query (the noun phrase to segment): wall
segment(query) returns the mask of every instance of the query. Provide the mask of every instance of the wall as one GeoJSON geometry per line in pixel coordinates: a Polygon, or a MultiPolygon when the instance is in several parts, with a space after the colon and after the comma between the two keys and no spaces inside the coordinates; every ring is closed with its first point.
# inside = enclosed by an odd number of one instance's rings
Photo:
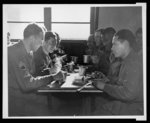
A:
{"type": "Polygon", "coordinates": [[[110,26],[115,28],[117,30],[115,31],[125,28],[127,28],[134,32],[135,32],[138,27],[142,27],[142,8],[140,7],[100,7],[99,10],[99,21],[98,28],[103,28],[110,27],[110,26]]]}
{"type": "Polygon", "coordinates": [[[62,48],[63,47],[66,54],[68,54],[68,56],[77,56],[78,58],[77,64],[78,63],[79,64],[83,64],[83,55],[85,55],[86,47],[87,49],[86,41],[84,40],[62,40],[61,43],[62,48]]]}

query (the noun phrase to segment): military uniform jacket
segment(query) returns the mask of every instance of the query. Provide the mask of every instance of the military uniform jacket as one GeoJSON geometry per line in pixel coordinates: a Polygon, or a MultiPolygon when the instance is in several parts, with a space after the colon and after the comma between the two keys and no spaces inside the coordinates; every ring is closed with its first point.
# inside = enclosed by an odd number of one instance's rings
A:
{"type": "Polygon", "coordinates": [[[33,53],[33,63],[35,67],[34,72],[33,70],[33,75],[36,76],[42,76],[50,74],[48,70],[43,70],[49,67],[47,66],[49,65],[51,60],[49,56],[45,54],[42,48],[42,46],[40,46],[37,50],[37,51],[33,53]]]}
{"type": "Polygon", "coordinates": [[[115,100],[106,104],[104,107],[105,109],[110,111],[112,114],[123,115],[139,115],[143,114],[143,74],[141,60],[140,62],[138,56],[133,50],[123,61],[120,70],[118,80],[115,84],[109,84],[111,83],[106,84],[104,88],[104,92],[108,93],[111,96],[115,98],[115,100]]]}
{"type": "Polygon", "coordinates": [[[50,76],[38,77],[34,78],[31,74],[32,70],[31,58],[27,53],[22,41],[19,42],[9,47],[8,48],[8,95],[9,93],[8,97],[9,107],[8,106],[10,116],[23,115],[35,115],[36,111],[37,113],[41,105],[47,105],[47,102],[46,97],[37,93],[37,89],[43,86],[45,86],[52,81],[52,77],[50,76]]]}

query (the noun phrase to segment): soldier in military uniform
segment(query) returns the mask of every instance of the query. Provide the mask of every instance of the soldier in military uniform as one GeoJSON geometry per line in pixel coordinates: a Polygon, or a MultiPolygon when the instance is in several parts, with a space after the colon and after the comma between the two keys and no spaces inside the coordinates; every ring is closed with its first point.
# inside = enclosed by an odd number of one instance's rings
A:
{"type": "Polygon", "coordinates": [[[56,48],[57,43],[56,38],[56,37],[55,33],[49,31],[45,33],[44,40],[42,44],[38,49],[37,51],[32,54],[34,54],[33,57],[33,62],[35,66],[35,70],[33,74],[35,76],[41,76],[49,74],[54,74],[60,71],[61,69],[61,62],[59,60],[55,60],[58,58],[52,59],[49,55],[49,53],[53,53],[53,52],[56,48]]]}
{"type": "Polygon", "coordinates": [[[28,54],[32,51],[36,51],[39,47],[40,46],[43,39],[43,32],[41,28],[36,24],[29,24],[24,30],[24,39],[15,44],[8,47],[8,102],[9,116],[46,116],[50,115],[50,111],[48,109],[47,99],[45,95],[42,95],[36,92],[41,87],[45,86],[54,80],[61,80],[63,79],[63,75],[60,71],[57,75],[51,76],[53,75],[40,76],[36,77],[36,78],[32,76],[33,68],[32,62],[32,58],[31,54],[28,54]]]}
{"type": "Polygon", "coordinates": [[[123,59],[122,63],[121,61],[121,66],[118,78],[115,82],[110,82],[113,80],[107,81],[109,82],[95,81],[94,80],[93,85],[99,89],[102,90],[113,98],[112,100],[107,101],[102,105],[97,105],[95,110],[93,114],[96,115],[143,115],[143,81],[142,64],[138,55],[134,50],[136,45],[135,38],[133,34],[130,30],[124,29],[119,31],[115,34],[112,43],[113,43],[112,50],[113,54],[114,52],[115,57],[119,58],[119,57],[123,59]]]}

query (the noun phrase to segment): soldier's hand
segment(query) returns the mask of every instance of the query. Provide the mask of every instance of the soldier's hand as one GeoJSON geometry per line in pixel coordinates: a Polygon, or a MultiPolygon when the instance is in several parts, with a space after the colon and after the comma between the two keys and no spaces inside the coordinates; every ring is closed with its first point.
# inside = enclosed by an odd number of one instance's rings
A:
{"type": "Polygon", "coordinates": [[[65,76],[63,72],[61,70],[60,72],[53,76],[54,80],[59,81],[63,81],[65,78],[65,76]]]}
{"type": "Polygon", "coordinates": [[[104,89],[105,84],[106,83],[98,80],[93,80],[92,82],[93,86],[94,86],[99,89],[102,90],[104,89]]]}

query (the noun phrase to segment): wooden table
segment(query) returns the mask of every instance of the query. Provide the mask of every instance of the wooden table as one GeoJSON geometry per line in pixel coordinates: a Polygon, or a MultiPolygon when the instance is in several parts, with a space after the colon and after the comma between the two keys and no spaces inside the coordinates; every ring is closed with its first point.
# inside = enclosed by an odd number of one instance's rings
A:
{"type": "MultiPolygon", "coordinates": [[[[79,86],[73,85],[74,80],[77,78],[82,77],[78,74],[80,73],[71,73],[70,75],[66,77],[65,83],[60,86],[59,85],[55,85],[55,83],[51,82],[53,83],[45,87],[38,90],[39,93],[57,93],[59,96],[59,93],[66,93],[66,95],[68,94],[72,94],[70,93],[74,94],[72,96],[78,95],[78,96],[82,97],[82,106],[83,104],[81,114],[84,115],[88,115],[92,108],[91,109],[92,105],[91,104],[93,103],[91,103],[93,100],[93,96],[86,96],[90,94],[89,93],[93,95],[96,95],[93,93],[102,93],[102,91],[97,89],[91,85],[90,85],[86,87],[82,90],[81,91],[77,91],[77,89],[78,89],[82,86],[79,86]]],[[[73,99],[74,101],[74,98],[73,99]]]]}
{"type": "Polygon", "coordinates": [[[70,75],[66,77],[65,83],[60,86],[61,85],[56,85],[55,82],[53,82],[49,85],[46,87],[41,88],[37,91],[40,92],[53,92],[57,93],[61,92],[62,94],[62,92],[66,93],[64,92],[69,93],[84,93],[82,92],[87,93],[85,92],[90,93],[101,93],[102,91],[97,89],[91,85],[89,85],[82,90],[78,92],[77,89],[78,89],[82,86],[73,85],[74,80],[77,78],[82,77],[78,74],[80,73],[71,73],[70,75]]]}

